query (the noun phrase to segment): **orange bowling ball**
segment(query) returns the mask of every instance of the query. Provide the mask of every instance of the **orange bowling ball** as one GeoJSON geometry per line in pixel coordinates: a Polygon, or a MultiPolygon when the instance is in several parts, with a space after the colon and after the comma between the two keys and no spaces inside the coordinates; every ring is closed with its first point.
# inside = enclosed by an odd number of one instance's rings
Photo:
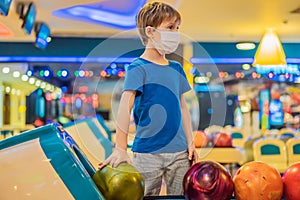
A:
{"type": "Polygon", "coordinates": [[[194,139],[195,147],[198,148],[204,147],[207,146],[207,145],[209,141],[209,139],[205,132],[201,131],[195,131],[194,134],[194,139]]]}
{"type": "Polygon", "coordinates": [[[300,162],[297,162],[288,167],[283,174],[282,178],[284,187],[284,196],[285,200],[299,200],[300,198],[300,162]]]}
{"type": "Polygon", "coordinates": [[[235,174],[233,179],[234,185],[234,193],[237,200],[251,200],[255,199],[272,200],[280,200],[282,196],[283,192],[283,182],[280,174],[278,170],[266,163],[257,161],[253,161],[245,164],[237,170],[235,174]]]}

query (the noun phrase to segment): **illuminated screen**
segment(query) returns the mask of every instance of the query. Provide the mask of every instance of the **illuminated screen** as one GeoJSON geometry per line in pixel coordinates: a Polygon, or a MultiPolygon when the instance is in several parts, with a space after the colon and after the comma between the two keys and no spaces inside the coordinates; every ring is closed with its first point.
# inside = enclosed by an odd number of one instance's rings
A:
{"type": "Polygon", "coordinates": [[[3,16],[7,16],[9,11],[9,10],[12,0],[0,0],[0,14],[5,15],[3,16]]]}
{"type": "Polygon", "coordinates": [[[50,29],[46,24],[42,23],[36,31],[36,37],[35,44],[38,48],[45,49],[48,45],[49,42],[48,39],[50,36],[50,29]]]}
{"type": "Polygon", "coordinates": [[[269,108],[270,112],[270,124],[273,125],[283,125],[284,123],[284,117],[282,109],[282,102],[279,100],[271,100],[270,103],[270,107],[269,105],[270,109],[269,108]]]}
{"type": "Polygon", "coordinates": [[[36,16],[36,9],[34,4],[32,3],[30,3],[26,13],[24,17],[24,19],[22,27],[28,35],[30,35],[33,28],[36,16]]]}
{"type": "Polygon", "coordinates": [[[259,98],[260,112],[259,110],[260,121],[261,129],[266,130],[270,129],[269,113],[270,95],[270,91],[267,89],[265,89],[260,92],[259,98]]]}

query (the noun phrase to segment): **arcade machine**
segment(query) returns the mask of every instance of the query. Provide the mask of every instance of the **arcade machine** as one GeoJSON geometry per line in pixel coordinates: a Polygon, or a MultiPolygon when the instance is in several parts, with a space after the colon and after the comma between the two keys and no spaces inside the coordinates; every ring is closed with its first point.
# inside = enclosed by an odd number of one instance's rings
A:
{"type": "Polygon", "coordinates": [[[198,98],[200,115],[199,124],[198,130],[203,130],[208,127],[214,125],[222,126],[223,127],[227,125],[234,125],[234,111],[236,107],[237,101],[237,95],[226,95],[224,89],[220,86],[221,87],[211,86],[197,86],[195,89],[198,98]]]}
{"type": "Polygon", "coordinates": [[[236,109],[235,107],[234,112],[234,126],[239,128],[243,128],[243,124],[244,124],[243,120],[243,116],[241,108],[237,103],[236,109]]]}
{"type": "Polygon", "coordinates": [[[270,124],[271,128],[280,129],[283,127],[284,123],[284,114],[282,108],[282,102],[278,99],[273,99],[271,100],[270,101],[269,109],[270,113],[270,124]]]}
{"type": "Polygon", "coordinates": [[[260,109],[259,111],[260,127],[263,132],[270,129],[270,122],[269,117],[270,111],[269,113],[270,95],[270,90],[268,89],[263,89],[265,90],[261,90],[259,94],[259,105],[260,109]]]}
{"type": "Polygon", "coordinates": [[[26,98],[26,108],[27,106],[26,115],[26,124],[33,124],[37,127],[45,125],[46,115],[46,102],[43,90],[39,88],[28,96],[26,98]]]}

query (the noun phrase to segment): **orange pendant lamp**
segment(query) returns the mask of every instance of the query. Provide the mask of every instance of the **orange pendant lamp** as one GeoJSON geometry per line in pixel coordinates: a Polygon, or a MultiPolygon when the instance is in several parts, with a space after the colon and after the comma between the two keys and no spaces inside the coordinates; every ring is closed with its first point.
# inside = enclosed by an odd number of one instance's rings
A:
{"type": "Polygon", "coordinates": [[[0,25],[0,37],[10,37],[14,36],[13,32],[3,24],[1,22],[0,25]]]}
{"type": "Polygon", "coordinates": [[[254,61],[252,65],[254,66],[259,65],[285,65],[286,63],[286,57],[281,43],[277,35],[272,29],[266,31],[261,40],[257,50],[254,57],[254,61]]]}

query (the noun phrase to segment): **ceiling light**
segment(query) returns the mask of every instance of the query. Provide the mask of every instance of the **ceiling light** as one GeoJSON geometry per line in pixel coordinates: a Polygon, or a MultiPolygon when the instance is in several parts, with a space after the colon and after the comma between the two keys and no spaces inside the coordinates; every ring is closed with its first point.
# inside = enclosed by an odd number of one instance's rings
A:
{"type": "Polygon", "coordinates": [[[243,64],[242,67],[244,70],[249,70],[251,67],[251,65],[249,64],[243,64]]]}
{"type": "Polygon", "coordinates": [[[22,75],[21,78],[22,81],[28,81],[29,77],[26,75],[22,75]]]}
{"type": "Polygon", "coordinates": [[[50,90],[51,89],[51,85],[50,84],[46,84],[46,90],[50,90]]]}
{"type": "Polygon", "coordinates": [[[16,78],[20,77],[20,72],[18,71],[14,71],[13,73],[13,77],[16,78]]]}
{"type": "Polygon", "coordinates": [[[3,69],[2,67],[2,71],[5,75],[6,74],[10,72],[10,68],[8,67],[4,67],[3,69]]]}
{"type": "Polygon", "coordinates": [[[31,77],[30,79],[29,77],[29,83],[33,85],[35,82],[35,78],[31,77]]]}
{"type": "Polygon", "coordinates": [[[8,93],[12,90],[11,89],[8,85],[5,89],[5,92],[8,93]]]}
{"type": "Polygon", "coordinates": [[[199,84],[208,83],[210,80],[210,78],[205,76],[197,76],[194,78],[194,82],[199,84]]]}
{"type": "Polygon", "coordinates": [[[255,54],[254,59],[253,66],[259,65],[285,65],[286,63],[286,57],[281,43],[276,33],[272,30],[268,30],[263,36],[261,41],[255,54]]]}
{"type": "Polygon", "coordinates": [[[38,88],[41,84],[41,81],[39,80],[37,80],[35,84],[38,88]]]}
{"type": "Polygon", "coordinates": [[[12,31],[4,25],[5,24],[0,23],[0,36],[3,37],[13,37],[14,35],[12,31]]]}
{"type": "Polygon", "coordinates": [[[241,42],[236,44],[236,48],[240,50],[251,50],[255,48],[257,46],[252,42],[241,42]]]}
{"type": "Polygon", "coordinates": [[[29,69],[29,70],[26,71],[26,75],[29,77],[33,76],[34,72],[34,71],[29,69]]]}
{"type": "Polygon", "coordinates": [[[90,22],[103,25],[110,26],[120,29],[129,29],[136,28],[136,16],[139,10],[143,7],[147,0],[138,0],[140,1],[132,0],[127,1],[121,0],[112,0],[110,1],[103,1],[89,4],[79,5],[69,7],[53,11],[52,14],[55,16],[65,18],[69,18],[74,20],[78,20],[90,22]]]}
{"type": "Polygon", "coordinates": [[[46,86],[46,83],[44,82],[42,82],[40,86],[43,90],[46,86]]]}

